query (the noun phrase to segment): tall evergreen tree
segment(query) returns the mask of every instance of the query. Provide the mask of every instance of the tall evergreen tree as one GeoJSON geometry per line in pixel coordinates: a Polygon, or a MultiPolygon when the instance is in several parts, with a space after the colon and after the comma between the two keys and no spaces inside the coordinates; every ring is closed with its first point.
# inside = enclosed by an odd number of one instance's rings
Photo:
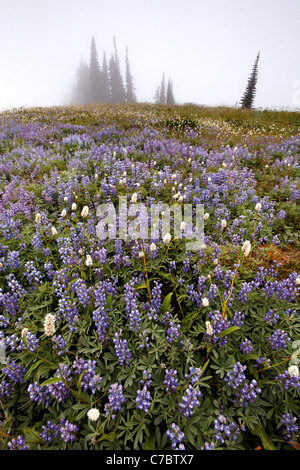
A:
{"type": "Polygon", "coordinates": [[[248,80],[247,86],[245,91],[241,99],[240,103],[242,108],[250,109],[252,108],[256,92],[256,88],[258,72],[258,63],[260,55],[260,52],[258,52],[252,71],[248,80]]]}
{"type": "Polygon", "coordinates": [[[110,86],[111,102],[116,103],[121,103],[126,101],[126,93],[123,80],[121,73],[119,59],[117,50],[115,37],[113,38],[114,44],[114,53],[111,57],[109,63],[109,76],[110,86]]]}
{"type": "Polygon", "coordinates": [[[166,104],[170,105],[174,105],[175,103],[175,101],[173,93],[173,84],[171,80],[169,79],[167,88],[166,99],[166,104]]]}
{"type": "Polygon", "coordinates": [[[107,64],[106,55],[104,51],[103,52],[103,62],[102,66],[103,76],[103,88],[102,99],[103,103],[109,103],[111,100],[110,92],[109,77],[108,68],[107,64]]]}
{"type": "Polygon", "coordinates": [[[163,74],[160,87],[159,103],[161,104],[165,104],[166,102],[166,90],[165,79],[165,75],[163,72],[163,74]]]}
{"type": "Polygon", "coordinates": [[[155,94],[153,98],[155,103],[158,104],[159,104],[160,94],[160,86],[158,86],[155,92],[155,94]]]}
{"type": "Polygon", "coordinates": [[[130,71],[130,67],[128,55],[128,47],[126,47],[126,78],[125,76],[126,82],[126,101],[129,102],[136,102],[135,88],[133,84],[133,78],[130,71]]]}
{"type": "Polygon", "coordinates": [[[91,95],[90,76],[90,72],[88,64],[84,61],[82,59],[76,72],[76,82],[72,91],[72,99],[71,99],[74,104],[85,104],[91,102],[91,95]]]}
{"type": "Polygon", "coordinates": [[[90,58],[90,74],[91,94],[91,98],[92,102],[100,102],[101,100],[101,71],[98,58],[95,41],[94,37],[93,36],[91,41],[90,58]]]}

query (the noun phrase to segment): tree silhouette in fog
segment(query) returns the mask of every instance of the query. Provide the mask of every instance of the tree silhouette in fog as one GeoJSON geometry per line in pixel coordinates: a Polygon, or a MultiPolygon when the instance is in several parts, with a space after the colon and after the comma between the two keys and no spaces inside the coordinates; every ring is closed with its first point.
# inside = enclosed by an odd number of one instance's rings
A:
{"type": "Polygon", "coordinates": [[[130,67],[128,55],[128,47],[126,47],[126,95],[126,101],[129,102],[136,102],[135,88],[133,84],[133,78],[130,71],[130,67]]]}
{"type": "Polygon", "coordinates": [[[90,76],[91,98],[91,102],[100,102],[102,97],[101,96],[101,80],[102,76],[99,63],[98,58],[94,37],[92,37],[90,53],[90,76]]]}
{"type": "MultiPolygon", "coordinates": [[[[131,103],[137,102],[133,77],[131,72],[128,54],[128,48],[126,45],[125,68],[125,81],[121,72],[120,62],[115,37],[113,37],[114,52],[107,63],[105,51],[103,51],[102,67],[101,67],[94,36],[91,38],[89,65],[82,58],[76,71],[75,81],[72,85],[71,90],[71,103],[76,104],[101,103],[122,103],[126,102],[131,103]]],[[[171,105],[175,103],[173,92],[173,85],[170,78],[166,87],[165,73],[163,73],[160,85],[157,89],[154,99],[155,103],[171,105]]]]}
{"type": "Polygon", "coordinates": [[[169,79],[167,87],[166,98],[166,104],[171,105],[175,104],[175,101],[173,91],[173,84],[171,80],[172,79],[169,79]]]}
{"type": "Polygon", "coordinates": [[[115,37],[113,38],[114,44],[114,53],[111,57],[109,63],[109,81],[110,85],[111,103],[121,103],[126,101],[126,93],[123,80],[120,69],[120,65],[119,60],[115,37]]]}
{"type": "Polygon", "coordinates": [[[260,55],[260,52],[258,52],[252,71],[248,80],[247,86],[245,91],[241,99],[240,103],[242,108],[250,109],[252,108],[256,92],[256,88],[258,72],[258,63],[260,55]]]}
{"type": "Polygon", "coordinates": [[[154,98],[153,98],[156,104],[166,104],[171,105],[175,104],[175,101],[173,91],[173,85],[171,79],[169,78],[167,87],[166,88],[165,74],[163,73],[161,81],[160,86],[158,86],[155,93],[154,98]]]}

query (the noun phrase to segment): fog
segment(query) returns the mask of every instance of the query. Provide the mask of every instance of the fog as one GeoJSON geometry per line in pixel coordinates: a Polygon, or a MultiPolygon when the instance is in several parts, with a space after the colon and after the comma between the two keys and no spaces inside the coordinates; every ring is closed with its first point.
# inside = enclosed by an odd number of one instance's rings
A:
{"type": "Polygon", "coordinates": [[[1,13],[0,18],[0,110],[17,107],[52,106],[70,103],[70,92],[80,60],[89,63],[91,38],[94,37],[101,64],[103,50],[108,58],[113,52],[113,38],[115,36],[122,73],[124,69],[126,45],[127,49],[138,102],[152,102],[163,73],[172,80],[175,100],[180,104],[188,102],[204,105],[217,105],[234,106],[238,104],[245,90],[256,57],[259,50],[257,91],[254,103],[255,107],[300,109],[300,30],[299,26],[300,0],[105,0],[0,0],[1,13]]]}

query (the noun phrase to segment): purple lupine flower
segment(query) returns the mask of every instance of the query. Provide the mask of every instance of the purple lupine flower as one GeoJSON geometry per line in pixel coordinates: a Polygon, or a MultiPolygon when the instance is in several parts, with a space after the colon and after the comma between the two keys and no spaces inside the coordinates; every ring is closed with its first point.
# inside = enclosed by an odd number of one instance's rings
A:
{"type": "Polygon", "coordinates": [[[267,339],[271,342],[271,348],[275,350],[277,350],[281,348],[286,349],[287,347],[286,343],[291,341],[291,338],[287,336],[289,335],[283,330],[277,329],[271,336],[271,337],[267,339]]]}
{"type": "Polygon", "coordinates": [[[166,369],[165,374],[165,379],[163,383],[166,387],[167,393],[171,392],[171,391],[175,392],[177,388],[178,384],[177,377],[177,371],[172,369],[168,370],[169,369],[166,369]]]}
{"type": "Polygon", "coordinates": [[[121,336],[122,332],[121,328],[118,334],[118,332],[115,333],[115,337],[113,340],[117,357],[118,357],[120,363],[122,366],[125,362],[128,366],[131,358],[131,354],[130,351],[127,346],[127,342],[125,338],[122,340],[121,336]]]}
{"type": "Polygon", "coordinates": [[[176,338],[177,339],[179,336],[180,324],[175,325],[173,321],[169,322],[169,327],[167,331],[167,335],[166,338],[169,343],[172,344],[176,338]]]}
{"type": "Polygon", "coordinates": [[[298,436],[297,434],[298,430],[297,419],[296,417],[292,417],[289,413],[281,414],[281,418],[280,423],[285,425],[285,429],[283,431],[282,429],[283,439],[286,440],[290,441],[294,441],[296,440],[298,436]]]}
{"type": "Polygon", "coordinates": [[[150,393],[147,388],[147,384],[146,386],[145,384],[142,390],[137,390],[136,407],[140,409],[142,409],[147,413],[149,409],[151,402],[151,398],[150,393]]]}
{"type": "Polygon", "coordinates": [[[196,387],[191,386],[193,385],[189,385],[188,389],[186,391],[186,395],[182,397],[182,401],[179,404],[180,412],[182,412],[186,418],[189,418],[192,414],[195,406],[198,407],[200,403],[199,404],[198,397],[202,396],[198,386],[196,387]]]}
{"type": "Polygon", "coordinates": [[[76,441],[76,432],[80,431],[79,430],[79,427],[62,418],[60,421],[60,434],[61,438],[65,443],[69,442],[73,442],[76,441]]]}
{"type": "Polygon", "coordinates": [[[108,392],[109,400],[109,402],[105,404],[104,408],[105,410],[106,416],[110,416],[113,420],[115,417],[115,412],[117,411],[121,411],[122,404],[125,402],[125,398],[123,395],[123,387],[117,383],[113,383],[115,384],[112,384],[108,392]]]}
{"type": "Polygon", "coordinates": [[[185,438],[184,434],[175,423],[172,423],[171,428],[171,430],[166,430],[166,435],[170,438],[173,451],[174,450],[185,450],[185,446],[181,443],[185,438]]]}
{"type": "Polygon", "coordinates": [[[20,435],[15,439],[13,439],[10,441],[8,443],[9,450],[30,450],[30,446],[26,444],[24,437],[20,435]]]}
{"type": "Polygon", "coordinates": [[[240,350],[241,350],[243,354],[249,354],[252,350],[253,352],[253,348],[250,340],[246,338],[240,345],[240,350]]]}

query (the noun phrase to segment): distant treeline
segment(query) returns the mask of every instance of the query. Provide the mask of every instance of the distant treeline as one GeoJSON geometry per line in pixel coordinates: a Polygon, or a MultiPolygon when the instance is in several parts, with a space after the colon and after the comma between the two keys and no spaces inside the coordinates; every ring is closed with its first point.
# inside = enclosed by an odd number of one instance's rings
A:
{"type": "MultiPolygon", "coordinates": [[[[71,91],[71,100],[73,104],[104,103],[132,103],[137,102],[136,91],[134,84],[134,79],[131,73],[128,52],[128,47],[126,47],[125,68],[125,79],[122,75],[115,37],[113,38],[114,52],[107,63],[105,51],[103,51],[102,65],[100,65],[99,58],[94,37],[92,37],[90,51],[90,58],[89,63],[81,59],[80,63],[77,69],[76,78],[71,91]]],[[[155,103],[162,104],[175,104],[173,89],[173,84],[170,78],[166,84],[165,75],[163,72],[161,82],[155,92],[154,99],[155,103]]]]}

